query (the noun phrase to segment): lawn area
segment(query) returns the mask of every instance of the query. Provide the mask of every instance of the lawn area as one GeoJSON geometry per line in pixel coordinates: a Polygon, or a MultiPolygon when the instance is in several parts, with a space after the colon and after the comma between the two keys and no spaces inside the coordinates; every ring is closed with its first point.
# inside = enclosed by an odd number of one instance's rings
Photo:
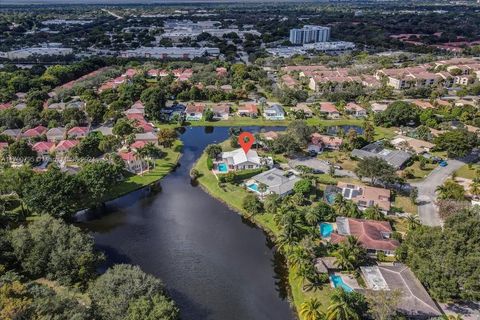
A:
{"type": "Polygon", "coordinates": [[[478,176],[477,171],[480,173],[480,165],[478,164],[470,165],[470,166],[467,164],[459,168],[455,173],[455,175],[458,177],[469,179],[473,179],[478,176]]]}
{"type": "Polygon", "coordinates": [[[400,175],[406,171],[408,170],[408,171],[412,173],[414,177],[407,180],[411,181],[414,181],[423,179],[438,165],[436,164],[431,164],[427,163],[424,169],[420,169],[420,161],[415,161],[413,164],[401,171],[400,170],[400,175]]]}
{"type": "MultiPolygon", "coordinates": [[[[195,165],[194,168],[198,170],[200,174],[198,181],[203,188],[212,196],[227,204],[233,209],[239,212],[245,217],[249,217],[264,230],[275,238],[279,234],[279,230],[273,219],[273,215],[264,213],[264,214],[252,216],[242,208],[242,203],[243,199],[249,192],[239,185],[228,184],[223,188],[218,185],[218,181],[212,172],[207,169],[207,156],[204,152],[195,165]]],[[[304,292],[302,289],[302,282],[301,277],[296,276],[296,270],[293,268],[289,268],[289,274],[288,278],[291,290],[291,297],[296,310],[300,310],[300,305],[307,300],[314,297],[318,299],[322,302],[322,311],[325,311],[329,304],[329,299],[332,289],[327,283],[321,291],[304,292]]]]}
{"type": "Polygon", "coordinates": [[[109,201],[153,183],[163,178],[175,168],[180,158],[181,154],[182,144],[180,141],[176,141],[172,147],[173,148],[162,149],[166,154],[163,158],[156,160],[156,164],[154,168],[142,175],[129,174],[125,180],[111,188],[103,201],[109,201]]]}
{"type": "Polygon", "coordinates": [[[413,204],[409,197],[397,195],[396,197],[395,195],[395,200],[393,204],[393,206],[397,207],[398,208],[402,208],[405,212],[413,214],[416,214],[418,209],[417,210],[417,205],[413,204]]]}
{"type": "Polygon", "coordinates": [[[357,166],[357,161],[355,160],[350,159],[349,153],[348,152],[338,151],[326,151],[321,153],[318,157],[321,159],[329,161],[334,164],[336,164],[340,165],[343,169],[347,170],[354,171],[357,166]]]}

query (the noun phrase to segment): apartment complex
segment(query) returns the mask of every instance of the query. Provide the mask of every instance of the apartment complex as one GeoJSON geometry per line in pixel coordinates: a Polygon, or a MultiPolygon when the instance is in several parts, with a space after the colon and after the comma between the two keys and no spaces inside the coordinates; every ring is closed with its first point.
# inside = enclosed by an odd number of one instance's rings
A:
{"type": "Polygon", "coordinates": [[[306,25],[300,29],[290,29],[290,35],[289,39],[292,44],[301,44],[321,42],[328,42],[330,39],[330,28],[328,27],[310,25],[306,25]]]}

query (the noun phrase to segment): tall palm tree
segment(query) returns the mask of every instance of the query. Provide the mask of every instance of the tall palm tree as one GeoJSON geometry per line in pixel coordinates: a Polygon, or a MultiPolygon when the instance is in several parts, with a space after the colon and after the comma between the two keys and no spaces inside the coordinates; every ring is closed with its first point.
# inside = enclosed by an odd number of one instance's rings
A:
{"type": "Polygon", "coordinates": [[[327,309],[326,320],[360,320],[360,316],[352,305],[348,298],[348,293],[341,289],[336,289],[331,296],[330,299],[331,304],[327,309]]]}
{"type": "Polygon", "coordinates": [[[333,256],[336,258],[335,263],[340,269],[349,270],[353,270],[354,266],[352,262],[352,258],[350,250],[346,247],[344,246],[340,246],[340,248],[334,252],[333,251],[333,256]]]}
{"type": "Polygon", "coordinates": [[[298,267],[303,264],[311,263],[311,258],[307,251],[301,247],[299,245],[298,247],[294,247],[291,251],[290,249],[287,256],[289,264],[294,267],[298,267]]]}
{"type": "Polygon", "coordinates": [[[375,205],[370,207],[366,209],[364,213],[366,219],[375,220],[383,220],[384,217],[382,212],[380,208],[376,203],[375,205]]]}
{"type": "Polygon", "coordinates": [[[417,228],[420,224],[419,218],[418,215],[415,214],[411,214],[407,216],[406,221],[407,219],[408,228],[409,230],[413,230],[417,228]]]}
{"type": "Polygon", "coordinates": [[[324,318],[324,314],[320,311],[321,305],[320,301],[318,299],[314,298],[312,299],[307,301],[301,304],[300,311],[300,315],[306,320],[320,320],[324,318]]]}
{"type": "Polygon", "coordinates": [[[336,211],[338,215],[344,215],[344,214],[346,210],[346,201],[342,195],[341,194],[337,194],[335,197],[333,205],[334,210],[336,211]]]}

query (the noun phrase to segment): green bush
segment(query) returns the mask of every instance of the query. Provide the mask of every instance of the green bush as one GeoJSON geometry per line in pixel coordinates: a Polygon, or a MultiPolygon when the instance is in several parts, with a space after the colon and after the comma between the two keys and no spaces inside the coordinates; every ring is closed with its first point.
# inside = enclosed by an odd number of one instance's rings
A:
{"type": "Polygon", "coordinates": [[[213,168],[213,160],[211,158],[207,158],[207,166],[208,170],[212,170],[213,168]]]}

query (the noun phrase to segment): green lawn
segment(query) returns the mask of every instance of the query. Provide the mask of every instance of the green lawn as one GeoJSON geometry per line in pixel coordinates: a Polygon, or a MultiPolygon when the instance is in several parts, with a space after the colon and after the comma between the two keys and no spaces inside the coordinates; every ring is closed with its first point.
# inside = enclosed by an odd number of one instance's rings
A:
{"type": "Polygon", "coordinates": [[[438,165],[434,164],[426,164],[424,169],[420,169],[420,161],[415,161],[414,163],[406,168],[400,172],[401,176],[403,171],[404,173],[406,169],[412,172],[414,177],[407,180],[412,181],[421,180],[423,179],[438,165]]]}
{"type": "MultiPolygon", "coordinates": [[[[227,184],[223,189],[218,185],[218,181],[212,172],[208,170],[206,162],[208,157],[204,152],[195,165],[194,168],[198,170],[200,174],[198,180],[201,186],[212,196],[227,204],[233,209],[239,212],[245,217],[249,217],[260,227],[268,233],[274,238],[279,235],[279,230],[273,219],[273,215],[264,213],[264,214],[252,216],[246,210],[242,208],[242,203],[243,199],[249,192],[242,187],[237,185],[227,184]]],[[[302,282],[300,277],[296,276],[296,272],[294,268],[289,268],[289,275],[288,277],[291,290],[291,298],[296,310],[300,310],[300,305],[307,300],[314,297],[318,299],[322,302],[322,310],[326,311],[330,295],[332,288],[327,284],[319,291],[304,292],[302,289],[302,282]]]]}
{"type": "Polygon", "coordinates": [[[398,195],[396,196],[395,197],[395,202],[394,200],[393,206],[394,206],[398,208],[402,208],[405,212],[413,214],[416,214],[418,209],[417,210],[417,205],[413,204],[409,197],[407,197],[398,195]]]}
{"type": "Polygon", "coordinates": [[[176,141],[172,148],[163,149],[166,154],[163,158],[156,160],[155,168],[141,175],[129,174],[125,180],[111,188],[103,201],[109,201],[153,183],[163,178],[175,168],[181,155],[182,144],[180,141],[176,141]]]}
{"type": "Polygon", "coordinates": [[[477,170],[480,174],[480,166],[479,164],[475,164],[470,166],[469,165],[465,165],[458,169],[455,173],[456,176],[459,177],[469,179],[473,179],[478,176],[477,174],[477,170]]]}

